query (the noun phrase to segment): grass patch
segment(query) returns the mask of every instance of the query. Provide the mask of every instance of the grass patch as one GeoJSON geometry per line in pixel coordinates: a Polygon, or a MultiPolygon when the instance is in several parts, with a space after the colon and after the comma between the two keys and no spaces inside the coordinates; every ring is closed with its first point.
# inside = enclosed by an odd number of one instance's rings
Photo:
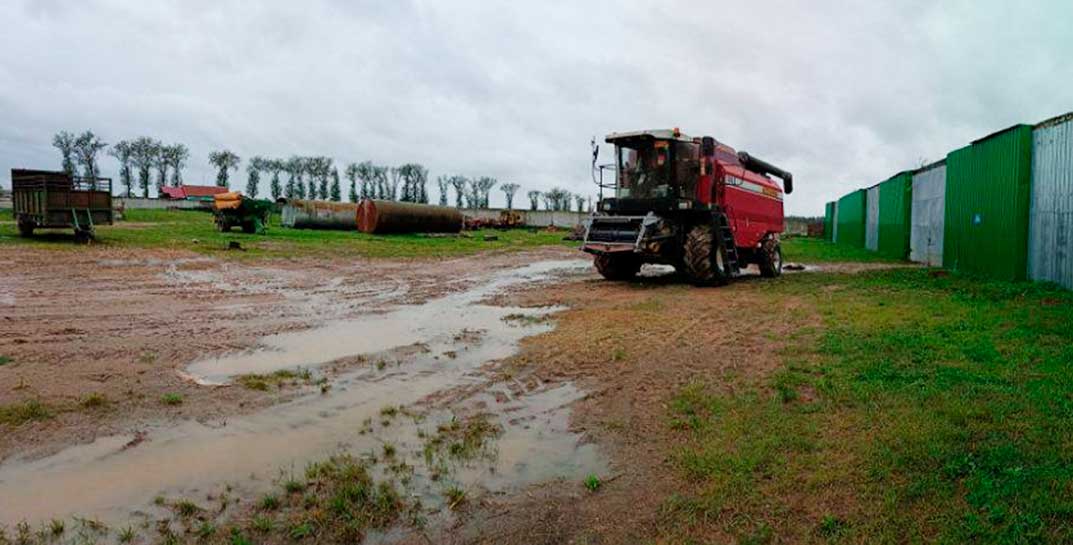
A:
{"type": "Polygon", "coordinates": [[[0,366],[3,366],[8,364],[12,362],[13,361],[10,357],[2,355],[0,355],[0,366]]]}
{"type": "Polygon", "coordinates": [[[47,406],[36,400],[31,400],[23,402],[0,406],[0,424],[5,424],[11,426],[18,426],[28,422],[48,419],[53,416],[53,411],[47,406]]]}
{"type": "Polygon", "coordinates": [[[267,391],[272,387],[280,389],[287,384],[291,384],[296,385],[300,383],[310,385],[313,381],[313,376],[311,370],[299,368],[295,370],[285,369],[266,374],[250,374],[242,375],[236,378],[237,382],[248,389],[262,391],[267,391]]]}
{"type": "Polygon", "coordinates": [[[1073,375],[1073,294],[1046,285],[981,281],[958,276],[932,277],[926,270],[896,269],[849,275],[803,275],[768,287],[772,305],[790,295],[809,301],[822,318],[824,328],[788,336],[781,369],[758,382],[727,391],[694,384],[682,389],[670,404],[670,426],[681,434],[683,445],[674,449],[673,464],[697,488],[667,499],[663,509],[664,532],[674,536],[711,528],[742,540],[758,535],[789,542],[828,540],[852,542],[1028,543],[1073,541],[1073,375]]]}
{"type": "Polygon", "coordinates": [[[111,402],[107,396],[101,393],[96,392],[87,395],[78,403],[82,408],[90,410],[95,410],[108,408],[111,404],[111,402]]]}
{"type": "MultiPolygon", "coordinates": [[[[551,245],[577,245],[563,240],[564,232],[532,229],[486,230],[467,232],[457,236],[432,236],[425,234],[391,235],[370,235],[358,232],[288,229],[280,226],[278,213],[272,217],[267,235],[247,235],[239,233],[220,233],[215,230],[211,213],[202,211],[164,210],[133,210],[126,210],[126,219],[111,226],[97,226],[96,244],[113,247],[159,248],[188,250],[227,258],[244,259],[261,257],[286,258],[306,256],[392,258],[461,256],[489,250],[519,250],[551,245]],[[239,242],[246,251],[236,252],[224,250],[231,241],[239,242]],[[494,235],[496,240],[485,240],[485,235],[494,235]]],[[[0,245],[45,248],[61,251],[78,251],[69,230],[61,234],[45,234],[29,239],[18,237],[14,223],[0,223],[0,245]]]]}
{"type": "Polygon", "coordinates": [[[184,398],[181,394],[177,393],[165,393],[161,398],[161,403],[165,405],[172,406],[176,406],[180,405],[184,402],[184,398]]]}
{"type": "Polygon", "coordinates": [[[590,474],[585,478],[584,483],[585,488],[591,492],[595,492],[601,488],[602,482],[598,476],[594,474],[590,474]]]}
{"type": "Polygon", "coordinates": [[[792,237],[782,240],[781,244],[784,262],[812,263],[847,262],[894,262],[895,260],[881,256],[877,253],[860,248],[837,244],[820,239],[803,237],[792,237]]]}

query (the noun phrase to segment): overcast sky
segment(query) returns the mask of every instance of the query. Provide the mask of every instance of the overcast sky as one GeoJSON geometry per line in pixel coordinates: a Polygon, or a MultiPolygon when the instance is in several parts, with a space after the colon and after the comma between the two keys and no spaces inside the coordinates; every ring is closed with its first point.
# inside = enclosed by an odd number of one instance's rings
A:
{"type": "MultiPolygon", "coordinates": [[[[108,143],[143,135],[188,145],[193,155],[184,176],[188,183],[213,183],[207,153],[224,146],[246,156],[329,155],[339,164],[365,160],[386,164],[421,162],[433,178],[442,174],[487,175],[521,184],[523,191],[558,186],[592,195],[589,141],[613,131],[678,127],[690,135],[707,135],[794,172],[797,192],[787,198],[787,214],[823,214],[823,203],[855,188],[870,185],[1015,122],[1035,122],[1073,109],[1073,2],[932,2],[694,2],[288,1],[0,0],[0,181],[8,188],[11,167],[59,168],[59,155],[49,142],[56,131],[93,129],[108,143]]],[[[102,162],[105,175],[115,175],[117,165],[109,157],[102,162]]],[[[492,205],[503,202],[497,190],[492,205]]]]}

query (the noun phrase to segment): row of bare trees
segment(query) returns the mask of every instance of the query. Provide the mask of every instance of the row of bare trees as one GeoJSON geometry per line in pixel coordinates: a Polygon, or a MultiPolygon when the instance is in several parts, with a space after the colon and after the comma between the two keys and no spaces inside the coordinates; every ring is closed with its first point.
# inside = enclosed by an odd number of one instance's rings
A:
{"type": "Polygon", "coordinates": [[[156,176],[156,191],[167,185],[178,185],[182,183],[182,171],[189,157],[189,149],[182,143],[168,145],[149,137],[139,137],[132,140],[122,140],[110,146],[88,129],[77,136],[64,130],[54,135],[52,143],[60,152],[63,170],[71,175],[95,178],[101,176],[97,156],[105,150],[120,163],[119,181],[128,197],[134,194],[135,180],[144,197],[149,197],[154,172],[156,176]]]}
{"type": "MultiPolygon", "coordinates": [[[[340,173],[332,158],[321,156],[295,156],[279,159],[254,156],[245,163],[248,176],[245,194],[255,198],[259,195],[262,175],[269,177],[269,193],[273,199],[288,198],[342,201],[340,173]],[[286,183],[280,178],[286,174],[286,183]]],[[[143,197],[150,197],[150,186],[155,186],[158,195],[163,187],[180,185],[190,153],[184,144],[167,144],[143,135],[132,140],[123,140],[111,146],[107,153],[118,161],[120,166],[119,179],[127,197],[134,195],[135,182],[143,197]]],[[[384,166],[365,161],[346,165],[342,173],[349,182],[348,200],[355,202],[368,198],[429,204],[428,184],[430,171],[419,163],[409,163],[394,167],[384,166]]],[[[452,188],[455,194],[454,205],[460,208],[490,208],[490,192],[498,186],[504,195],[508,209],[513,209],[515,196],[520,187],[517,183],[500,183],[495,177],[443,176],[437,178],[440,205],[448,207],[452,188]]],[[[63,169],[73,176],[99,177],[100,173],[97,156],[109,146],[88,130],[78,135],[63,131],[54,135],[53,144],[61,153],[63,169]]],[[[545,191],[529,191],[530,210],[537,210],[542,201],[546,210],[570,211],[573,199],[577,211],[584,211],[587,197],[572,194],[560,187],[545,191]]],[[[230,187],[231,173],[239,169],[242,160],[235,152],[225,149],[211,152],[207,158],[216,170],[216,185],[230,187]]]]}

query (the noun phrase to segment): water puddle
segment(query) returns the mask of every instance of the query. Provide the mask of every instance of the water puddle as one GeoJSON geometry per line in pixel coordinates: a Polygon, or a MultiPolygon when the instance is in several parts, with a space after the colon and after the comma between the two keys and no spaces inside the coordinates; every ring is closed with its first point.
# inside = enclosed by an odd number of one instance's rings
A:
{"type": "Polygon", "coordinates": [[[225,384],[234,376],[246,374],[261,374],[301,366],[308,368],[356,355],[375,353],[402,346],[423,343],[433,348],[453,344],[457,336],[467,331],[487,331],[490,342],[513,343],[505,333],[509,328],[503,321],[504,317],[519,310],[477,303],[511,286],[546,279],[552,272],[573,269],[586,269],[591,265],[587,261],[568,260],[541,262],[500,274],[476,288],[449,295],[418,305],[400,306],[382,313],[367,315],[354,319],[334,321],[315,328],[265,337],[251,350],[204,359],[188,366],[186,372],[198,382],[204,384],[225,384]]]}
{"type": "MultiPolygon", "coordinates": [[[[0,525],[26,520],[36,524],[54,517],[87,516],[114,523],[165,516],[163,508],[153,505],[156,497],[203,499],[228,483],[234,496],[252,498],[271,488],[282,467],[302,472],[307,463],[341,452],[359,453],[380,451],[386,441],[397,445],[401,454],[421,451],[421,431],[452,418],[451,406],[421,409],[421,400],[453,389],[478,391],[455,401],[485,409],[503,430],[495,443],[496,455],[482,463],[454,468],[450,478],[469,487],[497,490],[558,477],[578,479],[603,468],[594,448],[568,429],[568,405],[582,394],[569,384],[531,387],[516,395],[503,383],[490,384],[483,364],[512,355],[521,339],[550,330],[553,326],[541,318],[556,310],[491,306],[480,302],[510,286],[547,279],[561,270],[588,268],[588,261],[541,262],[495,275],[478,287],[418,305],[397,307],[381,314],[266,338],[255,350],[194,362],[187,371],[205,383],[223,383],[240,374],[270,372],[278,369],[315,366],[359,354],[384,363],[364,366],[337,377],[326,394],[310,394],[252,414],[209,424],[192,421],[149,429],[137,434],[104,437],[39,460],[10,459],[0,466],[0,525]],[[411,407],[424,416],[382,425],[385,407],[411,407]],[[391,350],[418,343],[421,350],[391,350]]],[[[418,456],[412,494],[428,496],[430,506],[441,483],[429,477],[418,456]]]]}

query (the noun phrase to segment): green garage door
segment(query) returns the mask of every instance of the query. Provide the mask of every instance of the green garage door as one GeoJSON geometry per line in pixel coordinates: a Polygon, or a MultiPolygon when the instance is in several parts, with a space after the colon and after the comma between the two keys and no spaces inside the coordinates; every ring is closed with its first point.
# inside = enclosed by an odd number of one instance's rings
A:
{"type": "Polygon", "coordinates": [[[838,243],[856,247],[864,248],[865,239],[865,207],[866,203],[865,190],[857,190],[840,198],[837,205],[837,223],[838,243]]]}
{"type": "Polygon", "coordinates": [[[878,253],[887,257],[898,259],[907,259],[909,251],[909,246],[912,179],[911,173],[902,172],[879,185],[878,253]]]}
{"type": "Polygon", "coordinates": [[[1032,154],[1032,128],[1027,125],[1018,125],[974,142],[969,146],[951,152],[947,158],[943,259],[944,268],[976,273],[1003,280],[1023,280],[1026,275],[1027,236],[1032,154]]]}

